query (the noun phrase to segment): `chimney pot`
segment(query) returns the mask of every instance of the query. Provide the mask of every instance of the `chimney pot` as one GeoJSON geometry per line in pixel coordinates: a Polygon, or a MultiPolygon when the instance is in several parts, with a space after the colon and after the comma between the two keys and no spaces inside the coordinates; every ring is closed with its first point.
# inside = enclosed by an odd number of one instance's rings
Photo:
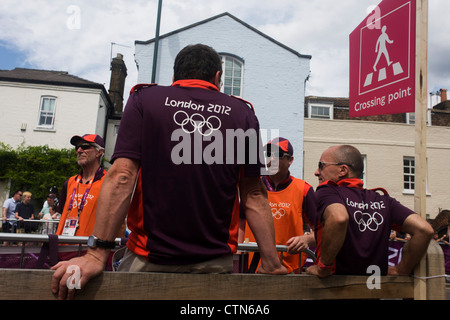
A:
{"type": "Polygon", "coordinates": [[[111,75],[109,93],[110,98],[114,105],[115,112],[123,112],[123,98],[124,92],[125,80],[127,76],[127,69],[125,63],[123,59],[123,55],[117,52],[117,57],[112,59],[111,64],[111,75]]]}

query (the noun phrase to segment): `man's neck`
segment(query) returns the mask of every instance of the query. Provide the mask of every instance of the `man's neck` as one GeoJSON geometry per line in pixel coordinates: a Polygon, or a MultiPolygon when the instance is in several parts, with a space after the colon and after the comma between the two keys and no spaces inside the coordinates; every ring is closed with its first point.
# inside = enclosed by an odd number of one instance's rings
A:
{"type": "Polygon", "coordinates": [[[82,166],[81,179],[82,177],[82,183],[86,183],[92,179],[93,179],[99,167],[100,167],[98,163],[97,163],[90,165],[86,166],[82,166]]]}
{"type": "Polygon", "coordinates": [[[278,172],[274,175],[269,175],[270,179],[276,188],[277,188],[279,184],[285,181],[290,175],[289,171],[287,172],[278,172]]]}

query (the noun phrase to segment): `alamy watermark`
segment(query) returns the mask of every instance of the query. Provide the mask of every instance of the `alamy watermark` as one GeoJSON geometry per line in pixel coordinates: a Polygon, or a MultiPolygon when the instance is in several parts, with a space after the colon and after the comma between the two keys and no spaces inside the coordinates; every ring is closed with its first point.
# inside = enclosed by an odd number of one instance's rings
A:
{"type": "Polygon", "coordinates": [[[371,274],[368,278],[366,282],[367,288],[370,290],[377,289],[381,289],[381,271],[379,266],[375,265],[371,265],[367,268],[366,273],[371,274]]]}
{"type": "Polygon", "coordinates": [[[381,11],[378,5],[372,5],[367,8],[367,13],[370,14],[367,19],[366,22],[366,26],[370,29],[381,29],[381,11]]]}
{"type": "Polygon", "coordinates": [[[66,21],[66,25],[69,30],[79,30],[81,27],[81,10],[79,6],[75,5],[71,5],[67,7],[66,12],[69,15],[66,21]]]}
{"type": "Polygon", "coordinates": [[[81,289],[81,284],[80,286],[81,278],[81,271],[78,265],[69,265],[66,271],[66,273],[70,274],[66,282],[68,289],[81,289]]]}
{"type": "MultiPolygon", "coordinates": [[[[188,164],[240,164],[244,165],[261,164],[261,174],[267,174],[268,159],[263,151],[261,140],[269,141],[279,136],[279,129],[273,129],[268,130],[264,129],[259,130],[251,129],[226,129],[224,133],[218,129],[222,126],[219,118],[213,115],[207,118],[200,114],[196,113],[190,116],[187,113],[178,111],[174,116],[174,121],[181,127],[172,132],[171,139],[172,142],[177,142],[171,150],[171,160],[175,165],[188,164]]],[[[275,158],[270,164],[271,172],[278,170],[278,162],[275,158]]]]}

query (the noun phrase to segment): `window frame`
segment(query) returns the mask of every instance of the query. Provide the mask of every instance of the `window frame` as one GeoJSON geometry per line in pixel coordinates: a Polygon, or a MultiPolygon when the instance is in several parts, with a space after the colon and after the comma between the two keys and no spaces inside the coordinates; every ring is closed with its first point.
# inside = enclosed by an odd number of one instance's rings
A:
{"type": "Polygon", "coordinates": [[[415,187],[415,157],[408,156],[404,156],[403,159],[403,166],[402,164],[403,172],[403,192],[406,193],[414,193],[415,187]],[[409,170],[409,172],[405,172],[405,168],[409,170]],[[405,161],[408,161],[408,164],[405,164],[405,161]],[[409,180],[404,178],[409,177],[409,180]],[[413,162],[412,166],[411,162],[413,162]],[[409,185],[408,187],[406,186],[409,185]]]}
{"type": "Polygon", "coordinates": [[[226,94],[236,96],[242,98],[244,89],[244,71],[245,63],[243,59],[235,55],[228,53],[219,53],[222,61],[222,68],[223,70],[221,78],[221,86],[220,91],[226,94]],[[226,87],[230,87],[225,85],[226,82],[225,79],[227,71],[226,63],[227,59],[231,60],[233,63],[233,68],[231,71],[232,74],[231,79],[231,84],[230,93],[226,93],[226,87]],[[234,90],[236,87],[234,84],[235,80],[234,75],[234,65],[235,63],[240,65],[240,80],[239,87],[240,95],[234,94],[234,90]]]}
{"type": "Polygon", "coordinates": [[[318,119],[333,120],[334,116],[333,113],[334,109],[334,105],[331,103],[308,102],[308,118],[313,119],[318,119]],[[328,116],[323,116],[316,114],[313,115],[313,108],[319,108],[328,109],[328,116]]]}
{"type": "Polygon", "coordinates": [[[57,98],[56,96],[46,95],[42,95],[44,96],[41,96],[38,114],[37,124],[37,128],[40,129],[49,130],[53,130],[54,128],[56,114],[57,98]],[[44,101],[47,99],[54,101],[53,105],[53,109],[51,113],[51,124],[44,124],[46,123],[49,116],[50,111],[43,111],[44,101]],[[41,124],[42,112],[48,113],[44,116],[45,120],[43,124],[41,124]]]}

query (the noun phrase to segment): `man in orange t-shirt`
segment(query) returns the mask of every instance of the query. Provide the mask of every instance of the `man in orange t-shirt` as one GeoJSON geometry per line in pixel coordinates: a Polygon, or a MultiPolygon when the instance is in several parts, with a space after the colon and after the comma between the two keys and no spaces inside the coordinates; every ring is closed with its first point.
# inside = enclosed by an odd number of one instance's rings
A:
{"type": "Polygon", "coordinates": [[[61,200],[58,206],[57,212],[62,214],[60,220],[56,234],[58,235],[81,236],[88,236],[92,234],[95,222],[97,203],[101,188],[106,172],[100,165],[104,152],[105,145],[103,140],[99,135],[93,134],[88,134],[81,136],[73,136],[70,141],[75,147],[77,155],[77,161],[82,169],[80,173],[71,177],[65,182],[61,191],[61,200]]]}
{"type": "MultiPolygon", "coordinates": [[[[293,148],[291,144],[287,139],[279,137],[268,142],[266,146],[266,154],[270,161],[268,164],[269,175],[261,178],[268,192],[268,198],[272,213],[275,230],[275,239],[277,245],[285,245],[289,247],[287,253],[278,253],[283,255],[283,265],[291,272],[300,273],[306,260],[306,254],[301,254],[301,266],[299,269],[299,258],[298,254],[303,250],[315,244],[314,232],[305,225],[313,226],[315,223],[316,209],[316,205],[313,188],[306,182],[290,175],[289,168],[294,159],[293,154],[293,148]]],[[[255,242],[255,238],[246,224],[244,237],[240,236],[240,240],[255,242]]],[[[253,254],[249,254],[250,261],[252,261],[253,254]]]]}

